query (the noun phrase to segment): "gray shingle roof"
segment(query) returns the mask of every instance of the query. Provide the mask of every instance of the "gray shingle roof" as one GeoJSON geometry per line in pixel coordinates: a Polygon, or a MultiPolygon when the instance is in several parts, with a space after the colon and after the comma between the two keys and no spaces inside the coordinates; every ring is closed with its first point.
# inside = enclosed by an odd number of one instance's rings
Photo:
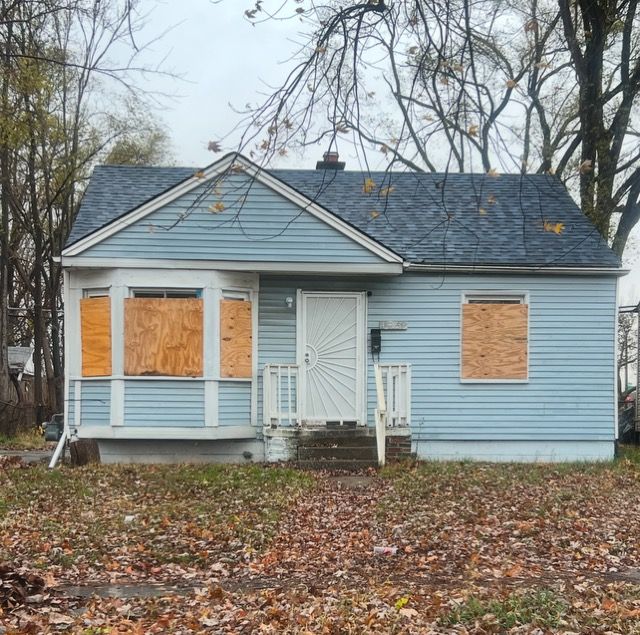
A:
{"type": "Polygon", "coordinates": [[[83,197],[79,211],[73,225],[66,246],[71,245],[158,195],[194,174],[194,168],[172,167],[155,167],[102,165],[95,168],[83,197]]]}
{"type": "MultiPolygon", "coordinates": [[[[591,223],[581,212],[559,180],[547,175],[502,175],[495,177],[482,174],[445,174],[400,172],[366,174],[352,171],[271,170],[270,173],[411,262],[428,264],[563,267],[617,267],[621,264],[591,223]],[[564,224],[561,234],[544,230],[543,221],[564,224]],[[362,192],[365,178],[371,178],[376,187],[369,194],[362,192]]],[[[98,166],[94,171],[67,244],[70,245],[193,175],[194,168],[119,166],[98,166]]]]}

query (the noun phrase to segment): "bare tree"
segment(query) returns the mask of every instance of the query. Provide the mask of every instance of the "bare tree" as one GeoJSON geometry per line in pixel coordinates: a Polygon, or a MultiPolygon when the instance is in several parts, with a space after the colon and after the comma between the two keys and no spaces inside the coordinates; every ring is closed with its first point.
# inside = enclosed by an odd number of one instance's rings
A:
{"type": "Polygon", "coordinates": [[[621,312],[618,317],[618,369],[622,372],[624,379],[621,392],[627,389],[629,385],[629,371],[638,361],[637,357],[638,353],[637,330],[637,313],[631,312],[621,312]]]}
{"type": "Polygon", "coordinates": [[[293,148],[321,143],[331,146],[346,138],[354,142],[366,167],[373,151],[382,152],[388,163],[415,170],[514,171],[557,174],[576,194],[582,209],[621,256],[630,232],[640,218],[640,155],[638,117],[640,86],[640,19],[637,0],[411,0],[388,3],[378,0],[348,4],[330,1],[307,8],[300,2],[260,2],[244,12],[251,22],[295,17],[303,22],[303,44],[292,72],[260,105],[245,112],[241,146],[264,161],[293,148]]]}
{"type": "Polygon", "coordinates": [[[3,230],[0,241],[0,403],[10,401],[6,346],[13,343],[34,344],[34,397],[36,420],[42,420],[47,410],[61,411],[63,402],[62,273],[58,259],[77,211],[79,197],[94,162],[108,154],[115,142],[139,128],[139,121],[132,121],[126,108],[120,108],[113,90],[116,86],[129,102],[143,94],[131,83],[131,74],[144,68],[137,66],[137,57],[144,47],[134,42],[140,19],[134,0],[107,3],[96,0],[0,0],[0,44],[3,54],[0,99],[0,198],[3,230]],[[108,58],[115,47],[121,57],[125,46],[133,52],[123,64],[115,64],[108,58]],[[106,85],[112,94],[107,108],[99,99],[99,90],[106,85]]]}

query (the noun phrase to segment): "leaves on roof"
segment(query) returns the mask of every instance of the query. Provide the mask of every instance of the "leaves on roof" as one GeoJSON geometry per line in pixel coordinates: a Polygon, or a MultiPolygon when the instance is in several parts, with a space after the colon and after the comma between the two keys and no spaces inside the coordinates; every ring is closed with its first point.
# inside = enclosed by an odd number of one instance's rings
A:
{"type": "Polygon", "coordinates": [[[543,223],[543,227],[544,231],[553,233],[558,235],[562,233],[565,228],[565,224],[561,222],[553,222],[544,220],[543,223]]]}
{"type": "Polygon", "coordinates": [[[362,189],[363,193],[368,194],[372,193],[376,189],[376,185],[373,179],[369,178],[366,178],[362,186],[362,189]]]}
{"type": "Polygon", "coordinates": [[[396,189],[395,186],[390,185],[385,187],[381,188],[379,193],[381,197],[386,197],[393,193],[396,189]]]}

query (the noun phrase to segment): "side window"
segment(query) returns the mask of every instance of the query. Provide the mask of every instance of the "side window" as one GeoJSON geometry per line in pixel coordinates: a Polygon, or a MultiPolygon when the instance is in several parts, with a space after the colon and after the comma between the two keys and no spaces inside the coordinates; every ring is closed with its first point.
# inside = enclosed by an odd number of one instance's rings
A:
{"type": "Polygon", "coordinates": [[[223,297],[220,302],[220,375],[224,378],[241,378],[250,379],[253,373],[252,356],[253,345],[252,334],[252,306],[249,293],[240,291],[223,291],[223,297]]]}
{"type": "Polygon", "coordinates": [[[461,379],[472,381],[526,381],[528,377],[528,330],[529,308],[525,294],[481,294],[467,293],[463,298],[461,317],[461,379]]]}
{"type": "Polygon", "coordinates": [[[80,301],[80,313],[82,365],[81,373],[83,377],[93,377],[110,376],[112,371],[111,308],[109,293],[109,289],[83,289],[83,297],[80,301]]]}
{"type": "Polygon", "coordinates": [[[200,290],[194,289],[131,289],[131,297],[124,300],[125,366],[125,376],[165,376],[198,377],[203,375],[203,303],[200,290]]]}

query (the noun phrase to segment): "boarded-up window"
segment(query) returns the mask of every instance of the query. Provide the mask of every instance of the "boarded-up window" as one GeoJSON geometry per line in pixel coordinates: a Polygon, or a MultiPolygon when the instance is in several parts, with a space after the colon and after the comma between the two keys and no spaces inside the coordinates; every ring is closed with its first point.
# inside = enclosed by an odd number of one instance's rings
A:
{"type": "Polygon", "coordinates": [[[528,305],[508,299],[503,302],[492,299],[485,302],[475,300],[462,305],[462,327],[461,378],[471,380],[526,380],[528,376],[528,305]]]}
{"type": "Polygon", "coordinates": [[[80,300],[81,334],[82,364],[82,376],[86,377],[105,376],[111,375],[112,368],[111,363],[111,310],[109,297],[88,297],[80,300]]]}
{"type": "Polygon", "coordinates": [[[203,375],[203,304],[201,299],[169,299],[127,298],[125,302],[124,319],[125,341],[125,374],[129,375],[194,377],[203,375]]]}
{"type": "Polygon", "coordinates": [[[220,305],[220,373],[223,378],[252,378],[252,306],[250,301],[223,299],[220,305]]]}

